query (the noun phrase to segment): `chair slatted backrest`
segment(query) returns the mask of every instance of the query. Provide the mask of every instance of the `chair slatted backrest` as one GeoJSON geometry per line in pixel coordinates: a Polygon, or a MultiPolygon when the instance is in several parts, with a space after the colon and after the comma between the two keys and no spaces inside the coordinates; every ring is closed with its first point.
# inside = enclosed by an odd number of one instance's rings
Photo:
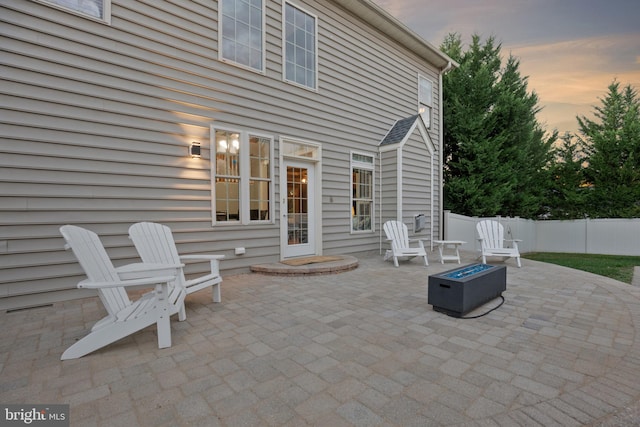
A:
{"type": "MultiPolygon", "coordinates": [[[[169,264],[176,265],[181,263],[180,259],[171,229],[167,226],[161,224],[148,222],[141,222],[132,225],[129,229],[129,235],[133,242],[143,262],[148,263],[169,264]]],[[[185,283],[185,278],[182,269],[179,269],[179,283],[185,283]]]]}
{"type": "Polygon", "coordinates": [[[476,229],[477,228],[478,235],[483,239],[482,243],[484,247],[498,249],[503,248],[504,240],[504,227],[499,222],[491,220],[485,220],[478,222],[476,229]]]}
{"type": "Polygon", "coordinates": [[[408,230],[407,226],[403,223],[399,221],[392,220],[384,223],[383,227],[388,240],[391,240],[393,245],[394,245],[398,248],[405,248],[409,247],[409,241],[408,230]]]}
{"type": "MultiPolygon", "coordinates": [[[[97,234],[89,230],[79,227],[71,225],[65,225],[60,228],[61,233],[67,243],[67,247],[71,249],[89,280],[96,283],[103,282],[112,282],[119,281],[119,277],[101,241],[97,234]]],[[[123,287],[99,288],[99,296],[109,315],[115,316],[121,310],[131,304],[131,302],[126,291],[123,287]]]]}

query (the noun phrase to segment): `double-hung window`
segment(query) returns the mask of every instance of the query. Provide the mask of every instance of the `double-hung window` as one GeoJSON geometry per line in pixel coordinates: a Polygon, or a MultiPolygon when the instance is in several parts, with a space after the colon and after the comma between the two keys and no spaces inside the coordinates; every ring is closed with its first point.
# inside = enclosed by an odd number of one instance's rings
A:
{"type": "Polygon", "coordinates": [[[421,116],[426,127],[431,128],[433,104],[433,85],[432,81],[423,76],[419,75],[418,78],[418,83],[419,113],[421,116]]]}
{"type": "Polygon", "coordinates": [[[235,63],[253,70],[264,71],[264,40],[265,22],[264,0],[220,0],[219,21],[221,28],[219,39],[219,56],[221,60],[235,63]]]}
{"type": "Polygon", "coordinates": [[[370,155],[352,152],[351,157],[352,192],[351,207],[351,231],[373,231],[374,193],[374,157],[370,155]]]}
{"type": "Polygon", "coordinates": [[[42,3],[49,4],[74,13],[84,16],[97,19],[109,23],[110,21],[110,12],[111,0],[37,0],[42,3]]]}
{"type": "Polygon", "coordinates": [[[273,205],[272,165],[273,151],[273,142],[272,138],[237,130],[217,129],[213,131],[212,152],[215,159],[212,163],[212,174],[214,181],[212,202],[214,215],[214,223],[239,223],[246,224],[254,222],[271,222],[273,205]]]}
{"type": "Polygon", "coordinates": [[[285,1],[283,6],[284,22],[283,32],[284,48],[284,79],[289,82],[295,83],[311,89],[317,89],[317,17],[285,1]]]}

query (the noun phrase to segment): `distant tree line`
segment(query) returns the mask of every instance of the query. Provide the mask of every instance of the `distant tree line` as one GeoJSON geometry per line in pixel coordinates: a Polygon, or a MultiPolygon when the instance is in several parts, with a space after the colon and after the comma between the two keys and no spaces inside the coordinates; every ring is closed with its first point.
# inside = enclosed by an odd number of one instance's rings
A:
{"type": "Polygon", "coordinates": [[[630,85],[622,88],[616,80],[609,85],[608,93],[594,109],[594,118],[578,117],[579,132],[575,135],[568,133],[559,138],[557,131],[547,133],[535,117],[540,110],[537,95],[527,89],[527,77],[520,76],[518,60],[510,55],[503,66],[500,46],[492,36],[483,42],[475,34],[466,50],[459,34],[448,34],[440,48],[460,65],[444,76],[443,110],[444,114],[444,190],[445,208],[460,214],[475,216],[507,215],[528,218],[571,219],[589,217],[640,217],[640,99],[630,85]]]}

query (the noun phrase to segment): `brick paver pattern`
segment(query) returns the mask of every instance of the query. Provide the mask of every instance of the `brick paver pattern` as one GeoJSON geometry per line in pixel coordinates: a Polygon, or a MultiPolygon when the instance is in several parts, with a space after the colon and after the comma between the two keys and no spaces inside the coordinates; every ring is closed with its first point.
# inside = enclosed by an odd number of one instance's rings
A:
{"type": "MultiPolygon", "coordinates": [[[[159,350],[153,326],[78,360],[59,361],[60,354],[106,313],[97,298],[57,303],[52,306],[0,314],[0,403],[70,403],[72,426],[445,426],[546,426],[613,425],[611,418],[637,404],[640,394],[640,288],[566,268],[524,260],[522,269],[508,259],[506,302],[498,309],[479,319],[456,319],[434,311],[427,301],[427,276],[457,267],[456,263],[439,265],[433,252],[429,268],[414,260],[395,268],[376,253],[358,254],[359,268],[340,274],[300,277],[289,277],[246,274],[225,276],[222,286],[223,303],[213,304],[208,289],[187,297],[187,321],[172,320],[172,348],[159,350]]],[[[498,304],[496,299],[470,314],[479,314],[498,304]]],[[[465,263],[476,262],[472,254],[463,254],[465,263]]]]}

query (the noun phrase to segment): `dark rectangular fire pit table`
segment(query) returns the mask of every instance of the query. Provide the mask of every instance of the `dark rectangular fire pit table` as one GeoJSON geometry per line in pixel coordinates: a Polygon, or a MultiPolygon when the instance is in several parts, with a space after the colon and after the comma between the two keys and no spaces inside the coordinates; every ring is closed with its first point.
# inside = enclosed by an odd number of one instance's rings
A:
{"type": "Polygon", "coordinates": [[[461,317],[481,305],[500,296],[506,289],[506,266],[498,266],[483,264],[471,264],[466,266],[447,271],[439,274],[428,276],[428,303],[432,305],[435,310],[456,317],[461,317]]]}

